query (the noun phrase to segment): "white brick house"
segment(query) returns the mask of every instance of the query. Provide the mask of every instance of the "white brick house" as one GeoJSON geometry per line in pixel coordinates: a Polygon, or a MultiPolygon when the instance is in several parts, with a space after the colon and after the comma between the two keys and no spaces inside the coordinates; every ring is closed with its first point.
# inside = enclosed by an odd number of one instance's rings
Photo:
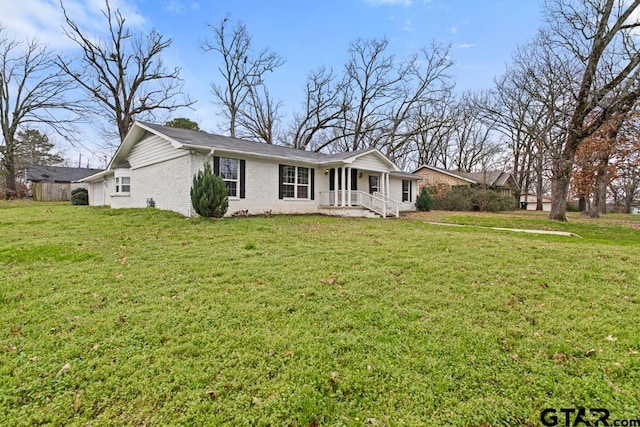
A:
{"type": "Polygon", "coordinates": [[[114,208],[146,207],[151,199],[157,208],[174,211],[187,216],[196,215],[191,204],[190,193],[193,177],[207,161],[212,164],[214,172],[224,178],[229,192],[229,206],[227,214],[246,210],[250,214],[274,213],[281,214],[321,213],[346,216],[397,215],[400,211],[414,211],[418,177],[402,171],[379,151],[375,149],[348,152],[332,155],[249,141],[201,132],[167,127],[148,123],[136,122],[118,149],[106,170],[81,180],[89,184],[89,203],[96,206],[105,205],[114,208]]]}

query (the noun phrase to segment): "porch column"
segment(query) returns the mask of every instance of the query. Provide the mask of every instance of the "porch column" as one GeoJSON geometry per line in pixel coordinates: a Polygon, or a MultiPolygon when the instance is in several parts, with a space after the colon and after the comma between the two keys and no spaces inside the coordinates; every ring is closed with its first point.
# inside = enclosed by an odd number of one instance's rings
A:
{"type": "Polygon", "coordinates": [[[352,201],[351,194],[351,186],[352,188],[351,181],[351,169],[350,167],[345,169],[347,169],[346,177],[347,177],[346,187],[347,189],[347,206],[351,206],[351,199],[352,201]]]}
{"type": "Polygon", "coordinates": [[[341,204],[343,207],[346,206],[346,196],[345,187],[344,189],[346,182],[346,167],[342,167],[342,183],[341,200],[341,204]]]}
{"type": "Polygon", "coordinates": [[[385,174],[382,172],[380,175],[379,190],[378,188],[379,193],[384,196],[385,192],[385,182],[386,184],[385,178],[385,174]]]}
{"type": "Polygon", "coordinates": [[[386,192],[385,196],[388,197],[390,197],[390,177],[389,173],[386,173],[385,175],[386,179],[385,188],[386,192]]]}
{"type": "Polygon", "coordinates": [[[338,168],[334,168],[334,195],[333,206],[338,206],[338,193],[339,195],[338,188],[338,168]]]}

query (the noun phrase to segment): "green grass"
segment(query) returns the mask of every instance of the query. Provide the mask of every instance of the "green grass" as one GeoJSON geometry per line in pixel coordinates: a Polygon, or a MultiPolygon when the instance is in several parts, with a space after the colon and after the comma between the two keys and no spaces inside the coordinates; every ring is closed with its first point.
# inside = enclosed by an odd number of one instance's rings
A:
{"type": "Polygon", "coordinates": [[[534,426],[543,408],[598,407],[610,409],[612,418],[640,418],[640,242],[639,217],[608,216],[598,221],[573,216],[568,224],[551,223],[536,213],[483,214],[435,213],[397,220],[289,216],[215,220],[189,219],[157,210],[113,210],[61,204],[0,203],[0,425],[331,425],[534,426]],[[442,227],[425,223],[434,220],[485,226],[559,229],[578,233],[582,238],[521,234],[470,227],[442,227]]]}

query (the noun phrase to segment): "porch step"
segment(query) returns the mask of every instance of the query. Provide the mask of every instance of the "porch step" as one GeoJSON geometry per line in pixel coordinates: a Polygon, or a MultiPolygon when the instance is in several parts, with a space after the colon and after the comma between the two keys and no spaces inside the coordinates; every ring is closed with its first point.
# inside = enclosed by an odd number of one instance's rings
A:
{"type": "Polygon", "coordinates": [[[319,209],[319,213],[328,215],[337,216],[352,217],[375,218],[382,218],[382,216],[372,211],[362,207],[328,207],[326,206],[319,209]]]}

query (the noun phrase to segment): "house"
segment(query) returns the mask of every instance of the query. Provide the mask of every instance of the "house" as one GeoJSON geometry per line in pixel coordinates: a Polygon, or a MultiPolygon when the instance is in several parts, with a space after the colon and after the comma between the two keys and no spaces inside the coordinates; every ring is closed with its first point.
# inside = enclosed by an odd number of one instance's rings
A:
{"type": "Polygon", "coordinates": [[[213,166],[214,173],[222,177],[226,184],[229,196],[228,215],[245,211],[249,214],[294,214],[317,213],[346,216],[398,216],[399,212],[414,210],[418,177],[402,171],[379,151],[372,149],[333,154],[306,151],[201,132],[168,127],[136,121],[115,154],[106,170],[81,180],[89,185],[90,205],[103,205],[115,208],[145,207],[151,205],[192,217],[196,214],[191,204],[190,193],[194,175],[208,162],[213,166]]]}
{"type": "Polygon", "coordinates": [[[102,169],[80,168],[69,167],[51,166],[31,165],[26,170],[26,178],[29,189],[29,193],[37,201],[61,201],[70,200],[71,196],[71,191],[77,188],[87,188],[87,184],[77,183],[77,181],[103,171],[102,169]]]}
{"type": "Polygon", "coordinates": [[[498,191],[505,197],[515,197],[518,186],[512,174],[504,171],[494,171],[476,172],[472,173],[452,171],[431,166],[423,165],[414,170],[413,174],[418,175],[421,179],[418,183],[418,190],[420,191],[422,187],[433,187],[444,186],[449,188],[455,186],[472,186],[483,185],[498,191]]]}
{"type": "MultiPolygon", "coordinates": [[[[534,193],[528,193],[526,194],[522,194],[520,198],[521,206],[524,206],[523,209],[536,211],[537,195],[534,193]]],[[[542,199],[543,210],[548,212],[551,210],[551,206],[552,200],[550,196],[544,195],[543,194],[542,199]]]]}

